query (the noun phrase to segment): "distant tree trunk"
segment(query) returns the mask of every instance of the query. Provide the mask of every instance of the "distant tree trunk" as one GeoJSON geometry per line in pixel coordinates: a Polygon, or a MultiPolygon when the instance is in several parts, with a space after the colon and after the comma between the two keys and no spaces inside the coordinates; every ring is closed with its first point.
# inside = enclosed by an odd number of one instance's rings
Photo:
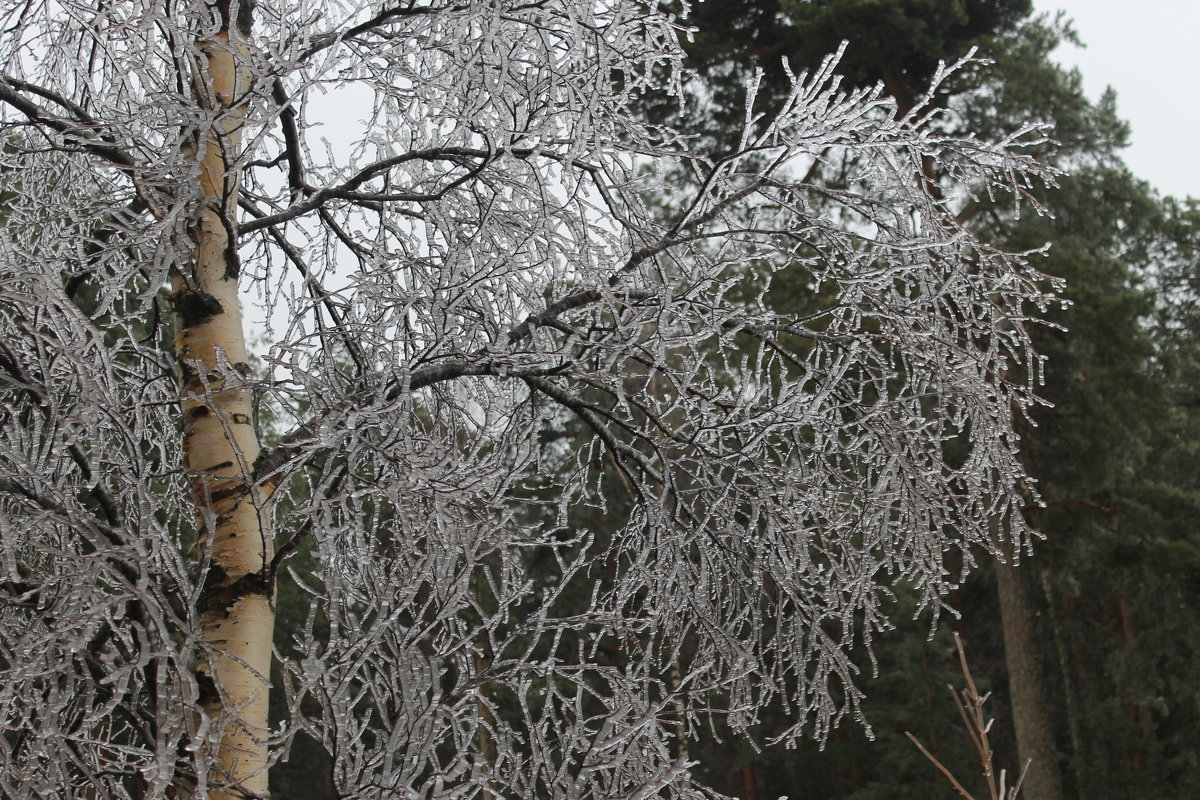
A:
{"type": "Polygon", "coordinates": [[[221,730],[216,766],[206,780],[228,788],[206,795],[219,800],[267,797],[268,680],[275,610],[265,569],[271,560],[272,544],[267,492],[254,484],[253,471],[260,448],[254,426],[247,351],[239,306],[236,244],[230,237],[237,209],[237,171],[232,165],[240,149],[241,100],[247,89],[245,74],[238,69],[238,35],[231,22],[231,3],[217,4],[225,25],[215,37],[200,44],[206,63],[194,81],[198,104],[216,120],[198,137],[200,191],[207,201],[194,230],[195,263],[174,276],[177,336],[176,347],[181,378],[184,466],[192,478],[203,554],[210,559],[200,613],[202,646],[196,660],[202,710],[221,730]]]}
{"type": "MultiPolygon", "coordinates": [[[[1148,722],[1149,714],[1143,703],[1127,698],[1121,703],[1130,726],[1131,736],[1129,743],[1129,759],[1135,770],[1143,770],[1147,767],[1146,746],[1151,736],[1148,722]]],[[[1131,612],[1126,593],[1119,591],[1117,603],[1117,621],[1124,646],[1130,651],[1136,646],[1136,639],[1131,612]]],[[[1142,798],[1147,794],[1142,790],[1134,795],[1142,798]]],[[[1128,694],[1128,688],[1122,692],[1128,694]]],[[[1135,780],[1135,785],[1141,784],[1135,780]]]]}
{"type": "Polygon", "coordinates": [[[1025,585],[1022,574],[1013,565],[997,563],[995,568],[1015,733],[1022,770],[1026,761],[1032,759],[1023,786],[1022,797],[1026,800],[1063,800],[1063,796],[1045,691],[1038,656],[1037,641],[1032,620],[1033,610],[1029,590],[1025,585]]]}
{"type": "Polygon", "coordinates": [[[1064,711],[1067,722],[1072,751],[1071,765],[1077,789],[1082,770],[1086,769],[1087,754],[1081,729],[1080,714],[1076,699],[1075,681],[1067,646],[1064,636],[1064,623],[1059,606],[1062,601],[1060,593],[1053,585],[1048,571],[1043,568],[1040,572],[1041,587],[1047,606],[1062,685],[1064,702],[1064,711]]]}
{"type": "Polygon", "coordinates": [[[744,795],[744,800],[759,800],[759,796],[757,788],[757,782],[756,771],[754,762],[749,762],[742,767],[741,773],[744,795]]]}

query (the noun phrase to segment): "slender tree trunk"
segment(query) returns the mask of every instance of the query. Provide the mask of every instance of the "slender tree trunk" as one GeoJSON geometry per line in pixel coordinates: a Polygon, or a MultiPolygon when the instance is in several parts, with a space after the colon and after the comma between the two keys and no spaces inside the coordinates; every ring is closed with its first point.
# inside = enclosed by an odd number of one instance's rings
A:
{"type": "Polygon", "coordinates": [[[755,763],[752,761],[743,766],[741,772],[744,796],[744,800],[759,800],[755,763]]]}
{"type": "Polygon", "coordinates": [[[1032,760],[1023,785],[1022,797],[1026,800],[1063,800],[1063,796],[1045,691],[1038,657],[1037,642],[1032,618],[1033,608],[1029,592],[1018,569],[1008,564],[996,563],[995,568],[1015,732],[1022,769],[1026,761],[1032,760]]]}
{"type": "MultiPolygon", "coordinates": [[[[1130,761],[1136,774],[1147,767],[1146,746],[1150,738],[1147,710],[1143,704],[1135,700],[1125,699],[1122,705],[1130,726],[1131,735],[1128,747],[1130,761]]],[[[1137,645],[1132,617],[1127,597],[1124,591],[1118,590],[1117,607],[1117,619],[1120,632],[1125,648],[1130,651],[1137,645]]],[[[1140,788],[1133,793],[1135,797],[1147,797],[1146,791],[1140,788]]],[[[1144,785],[1143,781],[1135,780],[1133,785],[1140,787],[1144,785]]],[[[1122,694],[1128,694],[1128,689],[1121,687],[1122,694]]]]}
{"type": "Polygon", "coordinates": [[[1064,624],[1059,607],[1061,602],[1060,593],[1053,585],[1048,572],[1043,568],[1040,572],[1041,586],[1047,606],[1063,690],[1064,708],[1072,750],[1072,771],[1077,793],[1082,772],[1085,768],[1087,755],[1083,742],[1080,719],[1080,714],[1076,700],[1075,680],[1071,666],[1071,661],[1064,635],[1064,624]]]}
{"type": "Polygon", "coordinates": [[[200,615],[202,648],[196,657],[202,711],[220,730],[215,769],[201,779],[225,788],[207,795],[218,800],[267,796],[268,681],[275,608],[266,576],[272,549],[267,491],[254,484],[253,471],[260,447],[254,426],[247,351],[238,298],[236,242],[229,240],[237,208],[236,171],[230,169],[240,149],[241,110],[237,107],[246,90],[246,79],[238,68],[238,33],[230,22],[230,2],[216,6],[226,24],[216,37],[200,44],[206,63],[196,79],[197,102],[216,118],[212,128],[199,138],[200,189],[208,201],[195,228],[195,262],[189,274],[186,270],[174,278],[177,334],[176,345],[181,375],[184,467],[192,477],[203,556],[209,559],[200,615]]]}

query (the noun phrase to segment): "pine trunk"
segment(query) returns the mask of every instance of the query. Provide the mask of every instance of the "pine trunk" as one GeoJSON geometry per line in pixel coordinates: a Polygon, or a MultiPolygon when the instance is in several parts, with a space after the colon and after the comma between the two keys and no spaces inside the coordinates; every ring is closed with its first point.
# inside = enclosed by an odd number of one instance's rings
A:
{"type": "MultiPolygon", "coordinates": [[[[1135,700],[1125,699],[1122,705],[1129,724],[1131,735],[1129,742],[1129,760],[1135,771],[1143,771],[1147,767],[1146,746],[1150,738],[1150,734],[1148,722],[1149,714],[1144,704],[1140,703],[1135,700]]],[[[1120,632],[1125,648],[1131,652],[1136,646],[1136,640],[1132,617],[1127,597],[1123,591],[1118,590],[1117,607],[1117,619],[1120,632]]],[[[1145,791],[1140,789],[1133,795],[1138,798],[1147,796],[1145,791]]],[[[1129,689],[1121,688],[1121,694],[1127,694],[1129,689]]],[[[1138,786],[1142,782],[1135,782],[1138,786]]]]}
{"type": "Polygon", "coordinates": [[[754,762],[749,762],[743,766],[741,772],[744,796],[744,800],[759,800],[756,771],[754,762]]]}
{"type": "Polygon", "coordinates": [[[1012,565],[997,563],[995,568],[1015,733],[1022,769],[1030,761],[1021,796],[1026,800],[1062,800],[1063,796],[1045,691],[1038,657],[1037,642],[1033,622],[1033,604],[1020,572],[1012,565]]]}
{"type": "Polygon", "coordinates": [[[198,778],[208,782],[210,799],[267,797],[268,682],[275,606],[266,577],[272,549],[267,490],[254,484],[253,471],[260,447],[254,426],[247,351],[239,306],[236,243],[229,239],[237,209],[237,174],[232,165],[240,149],[242,112],[238,106],[247,84],[238,67],[237,38],[226,12],[224,29],[211,40],[200,43],[207,64],[196,80],[197,103],[216,120],[197,140],[200,189],[207,202],[195,228],[195,262],[190,271],[175,276],[176,342],[182,386],[184,468],[192,478],[202,558],[209,558],[200,614],[202,644],[196,659],[201,706],[211,725],[219,727],[219,744],[212,773],[198,778]]]}
{"type": "Polygon", "coordinates": [[[1084,745],[1071,660],[1064,634],[1065,626],[1070,624],[1070,620],[1063,620],[1060,606],[1063,602],[1061,592],[1054,587],[1047,570],[1041,569],[1040,574],[1041,587],[1048,611],[1057,659],[1057,665],[1062,682],[1062,690],[1064,701],[1064,709],[1071,745],[1072,759],[1072,773],[1077,786],[1086,765],[1087,753],[1084,745]]]}

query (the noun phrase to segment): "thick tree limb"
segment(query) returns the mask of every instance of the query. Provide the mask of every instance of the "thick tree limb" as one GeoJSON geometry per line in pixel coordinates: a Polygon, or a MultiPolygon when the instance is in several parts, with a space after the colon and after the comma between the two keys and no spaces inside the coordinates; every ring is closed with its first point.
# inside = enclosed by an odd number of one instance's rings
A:
{"type": "Polygon", "coordinates": [[[137,166],[137,161],[125,150],[106,140],[97,133],[100,125],[75,104],[53,92],[7,76],[0,76],[0,100],[22,113],[32,122],[66,137],[75,144],[128,172],[137,166]],[[50,113],[22,95],[22,90],[51,100],[65,109],[84,115],[67,118],[50,113]]]}

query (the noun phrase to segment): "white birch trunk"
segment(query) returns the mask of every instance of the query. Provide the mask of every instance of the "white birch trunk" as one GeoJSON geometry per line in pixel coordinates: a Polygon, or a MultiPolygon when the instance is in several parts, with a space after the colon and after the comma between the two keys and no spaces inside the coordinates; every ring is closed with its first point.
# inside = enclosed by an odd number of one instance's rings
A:
{"type": "Polygon", "coordinates": [[[208,204],[197,223],[194,274],[176,277],[177,349],[182,376],[185,468],[192,474],[203,553],[210,557],[201,617],[203,650],[196,657],[204,714],[221,726],[217,765],[208,782],[228,788],[208,794],[213,798],[267,797],[268,681],[274,620],[273,598],[264,575],[272,553],[270,517],[267,508],[269,490],[254,484],[253,465],[261,450],[253,423],[252,394],[247,384],[248,358],[238,298],[236,243],[230,243],[227,224],[237,211],[236,173],[229,170],[240,148],[241,113],[233,106],[246,89],[235,59],[236,41],[227,30],[203,46],[208,72],[197,79],[197,100],[219,114],[218,121],[200,144],[200,185],[208,204]]]}

